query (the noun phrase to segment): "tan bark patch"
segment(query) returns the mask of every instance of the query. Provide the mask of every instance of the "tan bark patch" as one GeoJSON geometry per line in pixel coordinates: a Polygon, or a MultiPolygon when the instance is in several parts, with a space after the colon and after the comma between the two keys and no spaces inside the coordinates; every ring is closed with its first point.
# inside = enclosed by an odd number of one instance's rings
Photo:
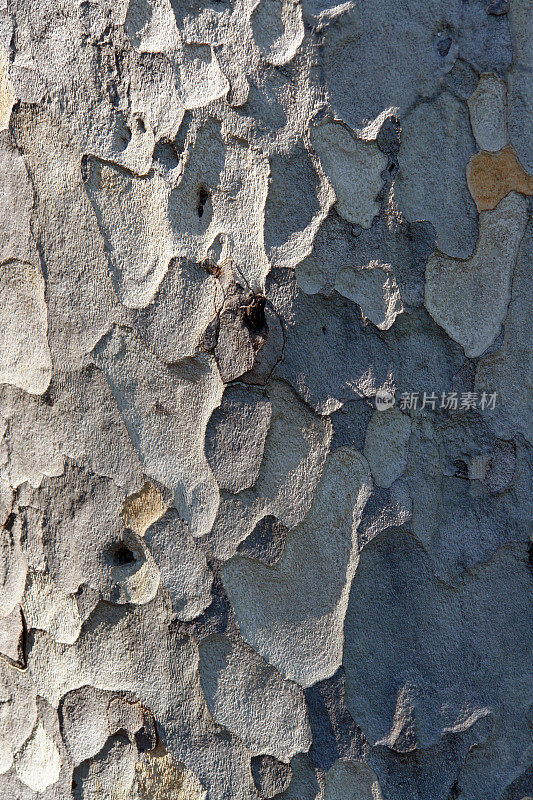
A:
{"type": "Polygon", "coordinates": [[[160,756],[149,755],[146,762],[137,762],[136,767],[137,780],[140,796],[143,800],[204,800],[207,794],[191,771],[174,760],[170,753],[160,756]]]}
{"type": "Polygon", "coordinates": [[[519,161],[513,148],[509,145],[497,153],[491,153],[484,151],[478,152],[471,158],[467,167],[467,181],[469,190],[479,211],[490,210],[494,209],[502,199],[512,191],[528,196],[533,194],[533,178],[523,168],[519,161]]]}
{"type": "Polygon", "coordinates": [[[0,131],[8,128],[8,126],[12,108],[15,100],[11,83],[8,76],[8,60],[4,48],[0,47],[0,131]]]}
{"type": "Polygon", "coordinates": [[[166,512],[168,507],[161,493],[153,483],[149,482],[145,482],[140,491],[126,498],[122,512],[122,517],[126,526],[140,536],[144,536],[146,530],[166,512]]]}

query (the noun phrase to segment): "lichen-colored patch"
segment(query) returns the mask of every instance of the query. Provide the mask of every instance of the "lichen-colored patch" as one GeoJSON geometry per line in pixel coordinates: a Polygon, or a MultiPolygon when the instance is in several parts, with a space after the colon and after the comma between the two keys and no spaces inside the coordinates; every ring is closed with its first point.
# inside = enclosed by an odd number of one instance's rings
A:
{"type": "Polygon", "coordinates": [[[121,515],[126,526],[132,530],[140,536],[143,536],[147,529],[165,513],[168,507],[161,493],[153,483],[147,481],[138,492],[126,498],[121,515]]]}
{"type": "Polygon", "coordinates": [[[509,145],[497,153],[491,153],[484,151],[476,153],[471,159],[467,167],[467,179],[468,187],[479,211],[490,210],[494,209],[502,199],[512,191],[528,196],[533,194],[533,177],[526,172],[520,163],[512,146],[509,145]]]}
{"type": "Polygon", "coordinates": [[[141,800],[205,800],[206,794],[196,777],[184,766],[175,761],[170,753],[164,755],[156,756],[150,755],[145,762],[137,762],[136,767],[137,781],[141,800]]]}
{"type": "Polygon", "coordinates": [[[7,129],[12,109],[15,99],[12,89],[11,83],[8,76],[8,64],[7,55],[4,49],[0,47],[0,130],[7,129]]]}

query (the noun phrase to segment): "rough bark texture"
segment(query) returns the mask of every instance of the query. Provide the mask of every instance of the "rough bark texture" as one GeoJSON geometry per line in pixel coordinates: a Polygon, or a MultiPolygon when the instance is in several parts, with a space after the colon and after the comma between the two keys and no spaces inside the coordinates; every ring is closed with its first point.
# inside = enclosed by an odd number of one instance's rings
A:
{"type": "Polygon", "coordinates": [[[0,0],[0,779],[0,797],[13,800],[516,800],[531,796],[531,572],[528,560],[531,472],[531,325],[533,64],[531,0],[222,0],[0,0]]]}

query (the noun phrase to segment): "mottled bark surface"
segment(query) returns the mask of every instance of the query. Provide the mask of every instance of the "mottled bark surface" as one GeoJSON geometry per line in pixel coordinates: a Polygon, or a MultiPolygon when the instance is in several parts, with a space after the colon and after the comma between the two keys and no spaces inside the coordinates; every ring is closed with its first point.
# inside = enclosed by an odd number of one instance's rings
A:
{"type": "Polygon", "coordinates": [[[10,800],[524,800],[533,796],[531,658],[531,331],[533,62],[531,0],[224,0],[0,0],[0,666],[0,797],[10,800]]]}

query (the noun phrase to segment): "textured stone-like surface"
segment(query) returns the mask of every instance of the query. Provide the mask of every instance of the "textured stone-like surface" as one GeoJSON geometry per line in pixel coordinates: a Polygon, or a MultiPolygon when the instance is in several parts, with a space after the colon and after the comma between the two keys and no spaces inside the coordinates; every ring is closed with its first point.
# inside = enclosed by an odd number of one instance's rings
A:
{"type": "Polygon", "coordinates": [[[13,800],[520,800],[533,797],[530,686],[532,459],[530,306],[533,83],[532,0],[371,0],[337,3],[326,0],[0,0],[0,797],[13,800]]]}
{"type": "Polygon", "coordinates": [[[87,685],[64,695],[59,710],[62,725],[63,737],[70,757],[74,767],[93,757],[103,748],[110,734],[110,727],[108,723],[107,713],[113,694],[87,685]]]}
{"type": "Polygon", "coordinates": [[[44,282],[40,273],[33,265],[11,260],[2,263],[0,282],[0,305],[1,309],[0,328],[1,333],[0,346],[0,382],[14,385],[32,394],[43,394],[49,386],[51,371],[51,361],[48,343],[46,338],[47,320],[47,312],[44,294],[44,282]]]}
{"type": "Polygon", "coordinates": [[[202,444],[208,419],[212,411],[219,403],[222,391],[222,383],[212,359],[203,356],[196,360],[182,361],[173,369],[161,364],[128,330],[116,328],[100,341],[93,355],[96,365],[102,368],[114,394],[131,436],[135,440],[146,473],[168,486],[173,492],[175,504],[196,535],[207,533],[215,516],[219,498],[218,488],[206,460],[202,444]],[[191,414],[190,423],[183,425],[183,416],[191,414]]]}
{"type": "Polygon", "coordinates": [[[454,340],[462,345],[467,356],[471,358],[481,356],[495,340],[505,317],[510,299],[513,268],[516,261],[519,246],[524,233],[527,217],[527,201],[514,192],[499,202],[493,211],[483,211],[480,215],[480,233],[473,257],[462,262],[436,253],[429,261],[426,270],[426,306],[436,322],[442,326],[454,340]]]}
{"type": "Polygon", "coordinates": [[[389,329],[398,315],[403,311],[400,289],[393,273],[387,265],[381,265],[377,262],[371,263],[367,268],[357,269],[344,268],[338,272],[335,283],[335,289],[343,296],[359,304],[364,316],[380,329],[389,329]]]}
{"type": "Polygon", "coordinates": [[[513,2],[509,4],[509,25],[512,39],[514,59],[508,74],[509,92],[509,138],[519,157],[521,163],[528,172],[533,174],[533,148],[528,131],[530,127],[533,113],[533,91],[529,77],[533,63],[533,58],[529,44],[533,30],[533,23],[531,17],[531,0],[523,0],[523,2],[513,2]]]}
{"type": "Polygon", "coordinates": [[[36,727],[17,755],[15,761],[15,770],[21,782],[37,793],[43,793],[47,787],[56,783],[60,775],[61,765],[60,755],[56,745],[46,732],[41,722],[38,722],[36,727]]]}
{"type": "Polygon", "coordinates": [[[264,658],[275,666],[288,678],[306,686],[333,674],[342,660],[342,628],[349,590],[357,562],[357,527],[372,485],[368,466],[359,453],[347,448],[334,451],[328,458],[310,510],[302,523],[289,534],[282,557],[273,568],[238,556],[225,563],[222,577],[243,636],[264,658]]]}
{"type": "Polygon", "coordinates": [[[474,152],[475,144],[466,107],[448,92],[444,92],[433,102],[423,101],[406,117],[402,132],[402,141],[398,157],[399,169],[395,192],[399,210],[411,220],[424,220],[432,223],[437,233],[437,247],[451,257],[466,258],[471,254],[476,242],[477,222],[474,205],[468,191],[464,172],[467,162],[474,152]]]}
{"type": "Polygon", "coordinates": [[[99,794],[104,794],[134,798],[135,765],[136,757],[135,749],[125,736],[119,734],[110,738],[100,752],[90,761],[84,762],[73,771],[73,795],[76,800],[96,800],[99,794]]]}
{"type": "Polygon", "coordinates": [[[265,443],[271,420],[271,404],[260,391],[244,390],[238,387],[228,387],[224,393],[221,404],[213,413],[206,430],[206,455],[220,488],[230,492],[237,493],[254,485],[259,474],[265,443]]]}
{"type": "Polygon", "coordinates": [[[35,628],[49,632],[57,641],[71,644],[76,641],[81,629],[81,619],[75,597],[64,592],[55,584],[48,574],[32,570],[28,573],[23,601],[23,611],[26,623],[31,628],[35,628]]]}
{"type": "Polygon", "coordinates": [[[335,293],[328,297],[318,294],[308,296],[298,288],[293,276],[286,271],[279,271],[271,279],[268,289],[268,296],[284,324],[285,336],[284,360],[277,366],[274,374],[287,381],[307,404],[323,415],[327,415],[341,407],[343,403],[359,397],[373,396],[379,387],[387,383],[392,360],[390,352],[382,339],[365,329],[357,306],[335,293]],[[302,330],[306,331],[305,336],[299,335],[302,330]]]}
{"type": "Polygon", "coordinates": [[[411,431],[411,420],[395,408],[383,411],[376,411],[368,424],[365,441],[364,454],[369,464],[375,485],[388,489],[396,479],[402,475],[407,463],[406,447],[411,431]]]}
{"type": "Polygon", "coordinates": [[[377,777],[371,768],[364,763],[338,760],[327,773],[325,785],[324,800],[382,800],[382,794],[377,777]]]}
{"type": "Polygon", "coordinates": [[[5,130],[8,126],[9,120],[14,100],[11,83],[8,73],[8,58],[5,50],[2,46],[0,49],[0,130],[5,130]]]}
{"type": "Polygon", "coordinates": [[[331,438],[331,423],[314,414],[309,407],[299,400],[285,383],[272,381],[266,394],[272,405],[271,425],[265,443],[261,465],[257,479],[253,487],[236,495],[225,493],[222,497],[215,522],[207,539],[214,555],[226,559],[233,555],[238,546],[254,529],[257,523],[265,516],[276,516],[287,528],[292,528],[302,521],[310,506],[314,492],[321,475],[331,438]]]}
{"type": "Polygon", "coordinates": [[[158,754],[154,756],[149,756],[145,762],[137,761],[136,767],[139,795],[142,800],[205,800],[206,792],[194,774],[183,765],[172,758],[171,754],[158,754]]]}
{"type": "Polygon", "coordinates": [[[204,553],[198,550],[195,542],[183,521],[172,511],[170,511],[146,530],[144,539],[153,556],[161,575],[161,579],[171,598],[174,611],[179,619],[186,620],[192,619],[202,613],[211,601],[211,593],[212,575],[207,565],[204,553]]]}
{"type": "Polygon", "coordinates": [[[146,308],[136,312],[133,318],[137,330],[157,356],[167,363],[173,363],[193,355],[206,328],[222,305],[223,295],[222,289],[218,281],[199,264],[189,262],[184,259],[176,259],[171,262],[154,299],[146,308]]]}
{"type": "Polygon", "coordinates": [[[231,643],[224,635],[207,638],[200,646],[200,676],[207,703],[215,721],[234,733],[244,742],[252,755],[271,755],[288,763],[295,753],[307,751],[312,743],[303,692],[297,685],[284,680],[278,671],[264,662],[251,647],[241,643],[231,643]]]}
{"type": "Polygon", "coordinates": [[[21,600],[24,592],[27,572],[27,560],[21,545],[22,527],[19,520],[15,520],[14,524],[10,531],[4,524],[0,532],[1,538],[0,548],[2,554],[0,580],[0,614],[5,617],[10,615],[21,600]]]}
{"type": "Polygon", "coordinates": [[[505,320],[503,341],[496,351],[483,357],[477,366],[475,389],[486,391],[496,385],[501,395],[501,403],[493,409],[487,408],[485,412],[497,434],[503,438],[512,438],[518,430],[531,442],[531,388],[533,384],[531,357],[533,350],[529,312],[527,306],[527,300],[530,282],[530,267],[533,256],[533,227],[530,221],[520,247],[514,273],[511,299],[505,320]]]}
{"type": "Polygon", "coordinates": [[[468,100],[469,113],[473,132],[480,150],[489,151],[500,151],[507,145],[507,133],[506,106],[507,102],[505,82],[492,73],[481,77],[475,91],[468,100]]]}
{"type": "Polygon", "coordinates": [[[159,489],[151,482],[145,482],[139,491],[126,498],[121,515],[126,526],[142,537],[147,529],[164,514],[168,507],[159,489]]]}
{"type": "Polygon", "coordinates": [[[319,157],[325,173],[330,179],[335,191],[337,212],[349,222],[368,229],[379,210],[379,204],[374,200],[382,187],[381,171],[385,168],[387,160],[375,143],[355,139],[346,128],[339,124],[331,123],[311,128],[311,142],[319,157]]]}
{"type": "Polygon", "coordinates": [[[291,762],[291,766],[292,774],[289,786],[280,796],[284,800],[299,800],[303,797],[313,800],[323,797],[322,788],[318,781],[316,771],[313,767],[308,757],[301,755],[296,755],[291,762]]]}
{"type": "Polygon", "coordinates": [[[494,717],[494,735],[485,747],[485,758],[491,760],[484,777],[484,786],[470,787],[468,796],[481,797],[488,790],[497,797],[513,769],[524,762],[521,750],[530,734],[526,731],[525,709],[529,702],[522,695],[516,662],[528,663],[527,634],[523,622],[531,616],[528,601],[530,576],[520,554],[505,550],[457,589],[442,583],[434,577],[431,563],[413,537],[406,533],[391,532],[375,539],[363,553],[352,589],[346,624],[345,662],[347,678],[347,705],[372,743],[378,742],[402,753],[435,745],[447,734],[459,734],[488,713],[494,717]],[[389,624],[398,632],[394,654],[389,649],[389,624]],[[359,622],[362,615],[372,621],[362,637],[359,622]],[[510,593],[508,584],[509,569],[517,576],[510,593]],[[485,676],[489,674],[500,677],[488,685],[485,676]],[[514,758],[503,755],[513,747],[514,758]],[[387,563],[387,578],[382,570],[387,563]]]}
{"type": "Polygon", "coordinates": [[[280,761],[271,756],[259,756],[252,759],[252,770],[254,778],[254,782],[257,790],[262,797],[271,798],[281,794],[291,781],[292,775],[291,766],[280,761]]]}

